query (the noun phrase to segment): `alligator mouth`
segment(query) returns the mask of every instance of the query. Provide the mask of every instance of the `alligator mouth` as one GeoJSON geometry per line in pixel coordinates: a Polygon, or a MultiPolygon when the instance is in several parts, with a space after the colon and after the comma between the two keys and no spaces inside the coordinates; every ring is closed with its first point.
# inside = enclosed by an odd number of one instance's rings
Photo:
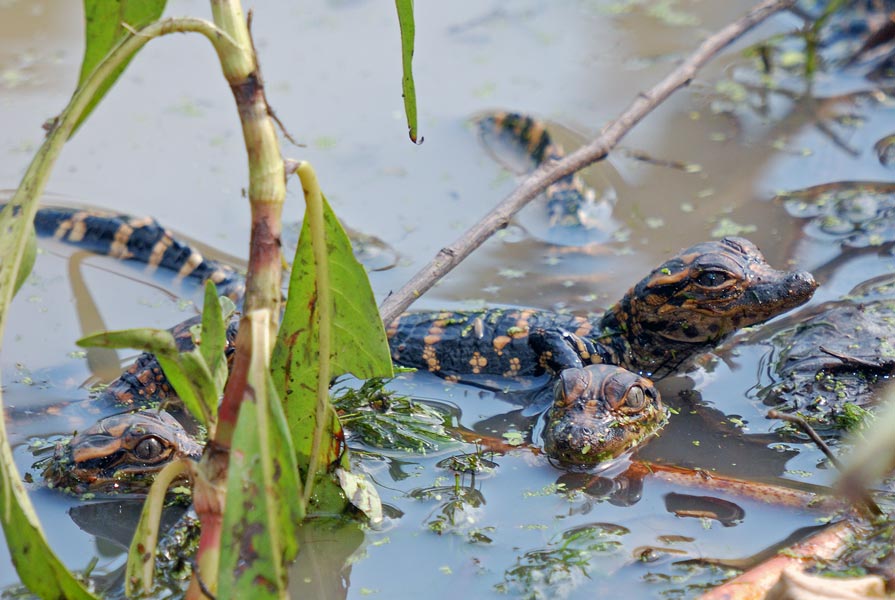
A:
{"type": "Polygon", "coordinates": [[[578,469],[604,468],[614,464],[616,459],[637,448],[659,432],[667,422],[669,412],[660,401],[656,406],[637,415],[615,416],[598,423],[592,423],[585,427],[578,424],[570,423],[554,426],[548,425],[544,432],[544,446],[547,456],[564,467],[578,469]]]}

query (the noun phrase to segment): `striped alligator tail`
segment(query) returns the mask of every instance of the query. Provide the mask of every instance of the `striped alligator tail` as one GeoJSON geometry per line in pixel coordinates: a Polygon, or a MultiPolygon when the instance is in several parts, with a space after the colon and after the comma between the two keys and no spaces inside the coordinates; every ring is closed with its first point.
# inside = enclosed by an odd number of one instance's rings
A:
{"type": "MultiPolygon", "coordinates": [[[[525,115],[509,112],[498,112],[487,116],[480,120],[480,127],[493,128],[496,132],[507,134],[524,146],[527,154],[537,166],[565,158],[565,152],[561,145],[552,140],[544,122],[525,115]]],[[[595,191],[585,185],[581,177],[575,172],[550,185],[545,191],[550,226],[594,228],[601,226],[588,217],[586,208],[595,202],[595,191]]]]}
{"type": "Polygon", "coordinates": [[[232,267],[218,261],[204,258],[198,250],[179,240],[152,218],[137,218],[104,211],[59,207],[42,207],[35,216],[35,228],[38,236],[51,237],[87,250],[120,259],[129,259],[145,263],[150,271],[160,268],[175,272],[177,281],[188,278],[201,283],[210,280],[216,284],[219,294],[228,296],[238,303],[244,294],[244,277],[232,267]]]}

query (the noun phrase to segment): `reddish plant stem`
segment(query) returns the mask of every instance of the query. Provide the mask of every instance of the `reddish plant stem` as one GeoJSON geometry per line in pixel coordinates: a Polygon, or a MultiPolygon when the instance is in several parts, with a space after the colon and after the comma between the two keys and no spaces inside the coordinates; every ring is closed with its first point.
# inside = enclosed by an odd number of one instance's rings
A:
{"type": "MultiPolygon", "coordinates": [[[[281,253],[281,215],[285,192],[285,173],[274,123],[266,99],[263,82],[256,59],[247,24],[237,0],[212,0],[212,8],[216,23],[242,45],[244,52],[235,56],[233,61],[221,60],[225,76],[230,85],[241,121],[249,168],[249,194],[252,222],[246,293],[243,310],[244,314],[260,309],[269,309],[271,316],[271,340],[276,339],[281,303],[282,260],[281,253]]],[[[222,399],[215,439],[220,448],[228,448],[245,388],[245,375],[248,369],[248,357],[244,349],[251,345],[244,337],[249,328],[241,326],[237,338],[233,372],[222,399]]]]}
{"type": "Polygon", "coordinates": [[[769,483],[746,480],[712,473],[702,470],[642,461],[636,461],[626,470],[625,475],[632,477],[650,477],[671,483],[679,486],[696,487],[718,493],[723,493],[776,506],[824,511],[836,511],[849,508],[849,503],[830,495],[769,483]]]}
{"type": "MultiPolygon", "coordinates": [[[[274,121],[268,106],[249,28],[238,0],[210,0],[215,23],[235,41],[239,50],[220,54],[222,69],[233,93],[242,126],[249,170],[249,196],[252,218],[249,266],[243,312],[247,314],[259,309],[268,309],[270,313],[271,340],[275,340],[280,314],[282,269],[281,246],[281,216],[285,193],[285,173],[274,121]]],[[[232,438],[241,404],[247,391],[247,378],[252,352],[270,353],[272,348],[253,348],[250,328],[244,319],[237,336],[233,369],[222,399],[213,440],[209,444],[200,463],[193,504],[203,525],[197,556],[198,567],[190,583],[186,598],[195,599],[216,593],[220,555],[221,528],[226,498],[226,482],[232,438]]]]}

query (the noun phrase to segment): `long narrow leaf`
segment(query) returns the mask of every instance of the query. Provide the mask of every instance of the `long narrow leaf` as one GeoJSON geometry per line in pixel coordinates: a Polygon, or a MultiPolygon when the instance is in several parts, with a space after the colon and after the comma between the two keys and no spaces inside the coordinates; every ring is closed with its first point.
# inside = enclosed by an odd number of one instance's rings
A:
{"type": "MultiPolygon", "coordinates": [[[[216,419],[217,407],[224,381],[223,377],[215,377],[202,352],[197,348],[184,352],[180,352],[171,331],[149,328],[136,328],[136,329],[102,332],[90,335],[75,342],[81,347],[134,348],[153,353],[168,380],[188,411],[206,427],[213,428],[216,419]]],[[[210,301],[212,305],[219,308],[211,311],[218,319],[217,336],[223,327],[218,300],[213,295],[210,301]]],[[[223,344],[212,344],[218,349],[219,360],[223,362],[223,344]]]]}
{"type": "Polygon", "coordinates": [[[411,141],[417,143],[418,128],[417,123],[417,111],[415,87],[412,70],[412,61],[414,52],[415,34],[415,27],[413,9],[413,0],[395,0],[401,33],[402,57],[402,67],[403,71],[402,86],[406,117],[411,141]]]}
{"type": "MultiPolygon", "coordinates": [[[[139,29],[158,19],[164,10],[167,0],[84,0],[85,23],[85,51],[78,83],[80,87],[97,66],[120,41],[129,34],[128,28],[139,29]]],[[[96,91],[72,131],[72,136],[123,72],[134,55],[128,57],[96,91]]]]}
{"type": "MultiPolygon", "coordinates": [[[[226,379],[227,371],[226,358],[224,354],[227,343],[227,328],[231,310],[225,315],[217,294],[217,288],[211,280],[206,282],[202,317],[202,328],[200,350],[202,356],[212,372],[216,383],[220,382],[221,389],[226,379]]],[[[232,307],[232,301],[226,300],[232,307]]]]}
{"type": "Polygon", "coordinates": [[[140,519],[129,549],[125,583],[125,592],[127,597],[132,597],[139,591],[147,595],[152,591],[155,562],[155,549],[157,544],[159,524],[168,488],[177,479],[194,468],[194,463],[188,459],[180,459],[166,465],[154,480],[141,512],[140,519]]]}
{"type": "Polygon", "coordinates": [[[171,332],[167,330],[148,328],[134,328],[134,329],[100,332],[86,336],[76,341],[77,345],[83,347],[93,347],[114,348],[118,349],[131,348],[139,349],[159,355],[175,355],[178,351],[176,342],[171,332]]]}
{"type": "Polygon", "coordinates": [[[36,234],[33,226],[27,234],[27,240],[19,269],[17,274],[13,293],[16,294],[26,280],[32,269],[36,258],[37,248],[36,234]]]}
{"type": "Polygon", "coordinates": [[[185,407],[191,415],[199,421],[204,427],[209,427],[211,420],[211,415],[208,407],[216,401],[210,398],[206,400],[203,396],[203,387],[198,382],[198,377],[210,376],[208,369],[195,368],[191,372],[181,359],[181,357],[168,355],[157,354],[156,357],[163,372],[185,407]]]}

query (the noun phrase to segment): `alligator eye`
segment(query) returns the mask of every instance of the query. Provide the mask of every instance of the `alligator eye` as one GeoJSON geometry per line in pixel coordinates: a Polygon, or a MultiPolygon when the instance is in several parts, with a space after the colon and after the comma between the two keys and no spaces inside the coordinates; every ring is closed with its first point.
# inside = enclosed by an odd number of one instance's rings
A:
{"type": "Polygon", "coordinates": [[[155,436],[147,436],[141,440],[134,448],[133,453],[136,458],[142,461],[153,461],[157,460],[161,457],[164,447],[160,439],[155,436]]]}
{"type": "Polygon", "coordinates": [[[633,411],[638,411],[643,409],[647,405],[647,400],[643,388],[635,385],[628,389],[625,398],[625,404],[627,408],[633,411]]]}
{"type": "Polygon", "coordinates": [[[701,273],[695,280],[698,285],[709,288],[717,287],[728,281],[731,277],[726,272],[718,270],[709,270],[701,273]]]}

